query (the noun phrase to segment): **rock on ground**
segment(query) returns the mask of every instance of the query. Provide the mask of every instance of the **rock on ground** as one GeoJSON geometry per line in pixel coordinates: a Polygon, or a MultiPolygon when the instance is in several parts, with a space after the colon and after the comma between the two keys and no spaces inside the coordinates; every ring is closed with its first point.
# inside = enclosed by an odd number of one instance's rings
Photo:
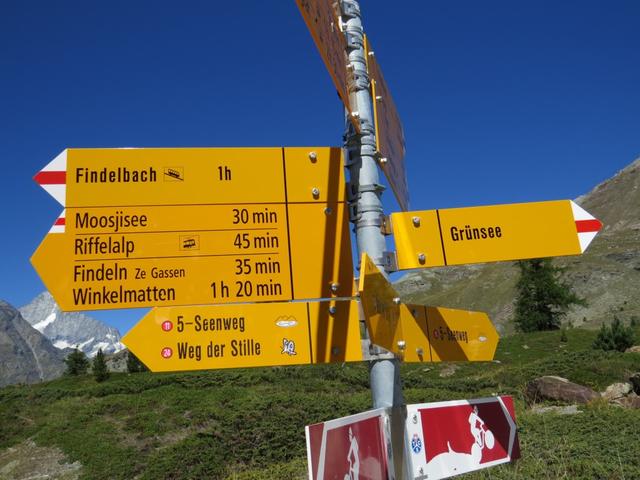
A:
{"type": "Polygon", "coordinates": [[[622,398],[626,396],[632,392],[633,388],[631,383],[625,382],[623,383],[616,383],[609,385],[601,395],[605,400],[610,401],[622,398]]]}
{"type": "Polygon", "coordinates": [[[531,410],[532,413],[540,414],[549,413],[554,413],[560,415],[572,415],[581,413],[578,409],[578,405],[560,406],[548,406],[544,407],[535,405],[531,410]]]}
{"type": "Polygon", "coordinates": [[[531,404],[544,400],[561,401],[569,403],[585,404],[593,400],[600,398],[600,394],[587,387],[571,382],[565,378],[554,376],[544,376],[533,380],[528,383],[525,390],[525,396],[528,402],[531,404]]]}

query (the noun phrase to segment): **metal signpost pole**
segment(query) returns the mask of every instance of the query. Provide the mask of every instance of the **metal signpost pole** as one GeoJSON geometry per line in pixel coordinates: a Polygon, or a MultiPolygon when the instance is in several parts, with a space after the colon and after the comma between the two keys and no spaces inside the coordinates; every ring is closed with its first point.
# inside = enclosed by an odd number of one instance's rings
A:
{"type": "MultiPolygon", "coordinates": [[[[350,193],[355,210],[354,219],[358,253],[366,252],[384,273],[384,253],[386,249],[385,237],[381,230],[381,220],[384,213],[381,200],[383,188],[380,184],[376,157],[376,144],[372,105],[364,44],[364,38],[359,5],[356,0],[341,0],[341,6],[344,32],[346,37],[348,60],[348,67],[350,72],[349,91],[353,111],[360,123],[361,133],[357,133],[349,120],[346,121],[345,141],[350,172],[350,193]]],[[[399,362],[392,354],[380,353],[377,349],[375,357],[370,364],[370,378],[373,404],[373,408],[402,406],[404,402],[400,383],[399,362]]]]}

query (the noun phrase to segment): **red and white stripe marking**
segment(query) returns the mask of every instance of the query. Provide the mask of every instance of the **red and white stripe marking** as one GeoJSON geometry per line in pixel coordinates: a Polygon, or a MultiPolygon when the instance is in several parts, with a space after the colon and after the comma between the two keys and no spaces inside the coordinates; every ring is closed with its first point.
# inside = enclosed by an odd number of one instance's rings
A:
{"type": "Polygon", "coordinates": [[[581,248],[581,254],[585,251],[602,227],[602,223],[571,200],[571,205],[581,248]]]}
{"type": "Polygon", "coordinates": [[[51,228],[50,227],[49,233],[64,233],[65,231],[65,214],[66,210],[63,210],[63,211],[58,218],[54,223],[51,228]]]}
{"type": "Polygon", "coordinates": [[[67,158],[67,150],[65,149],[39,172],[34,176],[34,180],[39,184],[63,206],[65,206],[66,194],[66,180],[67,158]]]}

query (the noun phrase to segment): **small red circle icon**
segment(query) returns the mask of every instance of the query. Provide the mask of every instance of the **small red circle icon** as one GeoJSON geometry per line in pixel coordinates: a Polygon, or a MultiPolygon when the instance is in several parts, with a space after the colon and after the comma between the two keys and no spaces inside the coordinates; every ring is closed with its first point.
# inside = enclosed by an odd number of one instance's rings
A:
{"type": "Polygon", "coordinates": [[[161,353],[162,357],[166,359],[171,358],[172,354],[173,356],[173,351],[170,347],[166,347],[162,349],[161,353]]]}
{"type": "Polygon", "coordinates": [[[161,327],[163,331],[167,332],[172,330],[173,326],[172,322],[167,320],[162,323],[161,327]]]}

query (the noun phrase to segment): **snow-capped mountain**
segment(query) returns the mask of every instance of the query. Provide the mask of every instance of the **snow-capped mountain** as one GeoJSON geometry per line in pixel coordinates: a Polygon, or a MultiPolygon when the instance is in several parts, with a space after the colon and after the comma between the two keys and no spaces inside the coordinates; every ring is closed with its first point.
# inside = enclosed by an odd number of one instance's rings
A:
{"type": "Polygon", "coordinates": [[[49,292],[45,291],[39,295],[27,305],[23,306],[19,310],[22,315],[33,327],[44,335],[59,349],[72,348],[77,347],[90,357],[94,356],[101,348],[104,353],[114,353],[124,349],[124,345],[120,342],[120,335],[117,329],[108,326],[98,320],[80,312],[62,312],[49,292]]]}
{"type": "Polygon", "coordinates": [[[25,321],[17,309],[0,299],[0,387],[18,383],[35,383],[59,377],[65,369],[64,358],[64,353],[54,347],[48,339],[25,321]]]}

